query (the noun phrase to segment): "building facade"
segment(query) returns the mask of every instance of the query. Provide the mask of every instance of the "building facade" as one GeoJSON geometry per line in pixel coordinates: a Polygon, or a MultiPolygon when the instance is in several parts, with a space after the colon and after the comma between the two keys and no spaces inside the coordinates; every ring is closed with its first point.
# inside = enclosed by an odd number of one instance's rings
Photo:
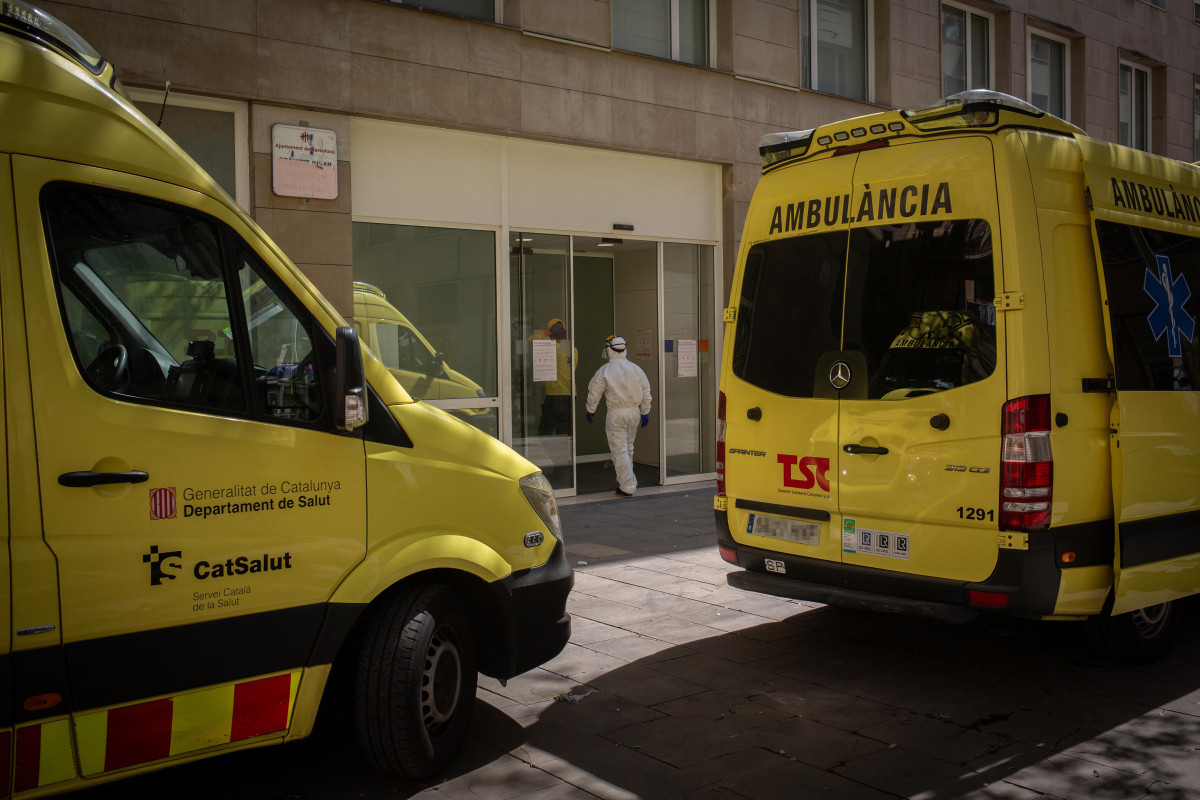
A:
{"type": "Polygon", "coordinates": [[[764,133],[805,128],[887,107],[917,107],[966,88],[990,88],[1020,97],[1073,122],[1094,136],[1189,161],[1200,159],[1200,4],[1182,0],[634,0],[61,0],[43,4],[111,60],[137,103],[220,181],[346,317],[352,319],[409,391],[510,443],[543,468],[562,495],[586,490],[585,467],[608,459],[603,427],[584,421],[583,402],[606,335],[625,336],[631,358],[649,373],[656,401],[651,424],[639,434],[637,458],[651,482],[673,483],[711,478],[721,318],[746,210],[760,171],[757,142],[764,133]],[[328,161],[316,174],[295,171],[298,157],[311,171],[320,151],[328,161]]]}

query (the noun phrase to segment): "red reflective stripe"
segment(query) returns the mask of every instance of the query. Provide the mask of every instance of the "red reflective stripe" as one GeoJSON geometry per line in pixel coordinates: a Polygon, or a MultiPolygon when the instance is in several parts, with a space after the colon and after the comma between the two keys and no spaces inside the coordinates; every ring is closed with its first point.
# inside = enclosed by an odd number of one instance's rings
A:
{"type": "Polygon", "coordinates": [[[173,704],[170,698],[109,710],[107,720],[107,742],[104,771],[109,771],[170,756],[173,704]]]}
{"type": "Polygon", "coordinates": [[[7,797],[11,778],[12,732],[7,730],[0,732],[0,796],[7,797]]]}
{"type": "Polygon", "coordinates": [[[235,685],[234,693],[233,717],[231,729],[231,741],[237,741],[259,735],[284,730],[287,726],[291,684],[291,676],[286,674],[235,685]]]}
{"type": "Polygon", "coordinates": [[[40,773],[41,725],[35,725],[30,727],[22,728],[17,731],[16,758],[16,774],[14,791],[19,792],[29,790],[37,787],[40,773]]]}

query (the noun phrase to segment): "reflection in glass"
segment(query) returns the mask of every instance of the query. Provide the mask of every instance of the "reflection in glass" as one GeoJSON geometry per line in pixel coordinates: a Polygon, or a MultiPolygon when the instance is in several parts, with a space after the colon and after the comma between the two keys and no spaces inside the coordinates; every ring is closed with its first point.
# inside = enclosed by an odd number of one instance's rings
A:
{"type": "MultiPolygon", "coordinates": [[[[496,322],[495,234],[491,231],[466,230],[355,222],[353,229],[354,255],[354,324],[362,340],[380,359],[412,397],[437,403],[448,400],[496,398],[498,392],[496,322]]],[[[494,402],[476,408],[447,410],[493,435],[498,432],[494,402]]]]}
{"type": "Polygon", "coordinates": [[[670,345],[667,355],[663,396],[664,409],[667,475],[695,475],[714,471],[715,413],[715,347],[713,341],[713,285],[714,247],[705,245],[663,243],[664,302],[666,339],[670,345]]]}
{"type": "Polygon", "coordinates": [[[569,489],[574,487],[572,399],[575,381],[573,373],[579,357],[573,343],[570,311],[569,258],[570,237],[513,232],[510,239],[512,375],[512,447],[542,469],[555,490],[569,489]]]}

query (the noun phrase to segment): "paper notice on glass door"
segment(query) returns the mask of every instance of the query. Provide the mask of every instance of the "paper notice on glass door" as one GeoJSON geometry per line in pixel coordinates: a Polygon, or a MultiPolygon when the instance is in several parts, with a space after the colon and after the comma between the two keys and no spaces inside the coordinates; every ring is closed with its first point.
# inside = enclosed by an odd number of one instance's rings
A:
{"type": "Polygon", "coordinates": [[[533,381],[538,382],[551,382],[557,380],[557,348],[555,339],[537,339],[532,341],[533,367],[533,381]]]}
{"type": "Polygon", "coordinates": [[[685,339],[679,339],[677,343],[678,357],[677,361],[678,377],[683,378],[694,377],[698,376],[697,340],[685,339]]]}
{"type": "Polygon", "coordinates": [[[652,357],[652,343],[653,333],[651,328],[640,328],[636,330],[636,343],[635,356],[639,359],[646,359],[652,357]]]}

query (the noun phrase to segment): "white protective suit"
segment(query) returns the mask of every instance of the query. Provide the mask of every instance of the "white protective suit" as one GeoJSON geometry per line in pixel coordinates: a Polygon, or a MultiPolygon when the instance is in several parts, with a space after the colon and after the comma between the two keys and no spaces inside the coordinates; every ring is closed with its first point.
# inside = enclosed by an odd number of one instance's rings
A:
{"type": "Polygon", "coordinates": [[[589,382],[586,409],[589,416],[596,411],[601,397],[605,398],[607,409],[605,425],[607,437],[619,487],[621,494],[632,495],[637,486],[632,459],[635,438],[642,416],[649,414],[652,399],[650,385],[645,372],[638,366],[627,360],[624,339],[614,336],[604,351],[608,361],[600,367],[589,382]]]}

